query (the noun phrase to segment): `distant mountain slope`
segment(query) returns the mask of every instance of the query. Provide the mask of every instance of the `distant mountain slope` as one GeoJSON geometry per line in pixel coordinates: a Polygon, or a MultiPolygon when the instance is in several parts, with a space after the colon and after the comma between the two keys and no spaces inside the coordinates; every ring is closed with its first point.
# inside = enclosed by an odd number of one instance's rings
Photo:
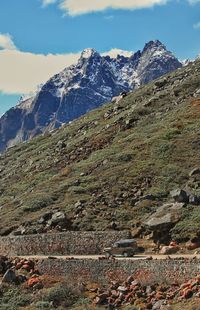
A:
{"type": "Polygon", "coordinates": [[[119,95],[120,92],[132,90],[182,66],[182,65],[166,48],[160,41],[151,41],[144,46],[143,52],[139,51],[130,57],[119,56],[115,59],[108,57],[103,57],[93,49],[87,49],[83,51],[77,64],[69,67],[53,77],[47,82],[35,96],[22,102],[14,108],[10,109],[0,120],[0,152],[8,147],[29,139],[45,131],[60,127],[63,123],[67,123],[106,102],[109,102],[113,96],[119,95]]]}
{"type": "MultiPolygon", "coordinates": [[[[198,197],[200,196],[200,62],[199,60],[142,87],[130,94],[119,102],[105,105],[60,128],[12,148],[0,156],[0,235],[6,235],[12,232],[16,234],[22,234],[69,230],[88,230],[131,229],[144,234],[143,225],[156,209],[164,203],[171,201],[170,191],[178,188],[185,189],[192,196],[181,205],[181,217],[177,218],[172,214],[173,225],[167,226],[170,235],[174,238],[187,240],[195,236],[200,236],[200,218],[198,197]]],[[[167,232],[163,229],[164,233],[167,237],[167,232]]],[[[170,208],[166,207],[165,212],[170,208]]]]}

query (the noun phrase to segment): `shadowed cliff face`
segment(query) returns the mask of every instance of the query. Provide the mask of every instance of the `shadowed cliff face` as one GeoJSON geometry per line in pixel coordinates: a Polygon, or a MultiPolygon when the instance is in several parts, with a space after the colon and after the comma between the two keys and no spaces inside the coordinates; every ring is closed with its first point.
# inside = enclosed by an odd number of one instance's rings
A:
{"type": "Polygon", "coordinates": [[[182,65],[165,47],[160,41],[151,41],[145,45],[143,51],[139,51],[130,57],[119,56],[113,60],[109,56],[103,57],[93,49],[87,49],[83,51],[77,64],[69,67],[65,69],[60,73],[51,78],[34,97],[28,99],[20,102],[16,107],[11,109],[0,118],[0,152],[20,142],[30,139],[39,134],[59,127],[63,124],[73,120],[93,109],[105,103],[110,101],[112,97],[117,95],[123,91],[128,91],[132,90],[182,66],[182,65]]]}

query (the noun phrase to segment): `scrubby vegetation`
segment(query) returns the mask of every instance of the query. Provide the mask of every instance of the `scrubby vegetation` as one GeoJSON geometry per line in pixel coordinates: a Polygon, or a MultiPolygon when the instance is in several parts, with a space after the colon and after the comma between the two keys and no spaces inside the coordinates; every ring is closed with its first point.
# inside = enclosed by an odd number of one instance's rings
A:
{"type": "Polygon", "coordinates": [[[2,295],[0,297],[0,310],[9,310],[30,309],[34,310],[41,309],[57,309],[61,310],[68,309],[76,305],[84,303],[84,297],[80,293],[75,291],[70,288],[63,282],[59,284],[58,283],[51,287],[42,289],[41,291],[37,291],[33,292],[22,287],[4,287],[2,291],[2,295]]]}

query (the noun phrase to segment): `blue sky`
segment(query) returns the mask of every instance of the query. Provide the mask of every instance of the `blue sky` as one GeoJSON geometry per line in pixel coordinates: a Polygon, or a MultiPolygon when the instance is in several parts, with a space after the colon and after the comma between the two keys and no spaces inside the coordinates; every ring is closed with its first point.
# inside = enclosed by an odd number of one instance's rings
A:
{"type": "Polygon", "coordinates": [[[101,52],[109,51],[115,48],[131,51],[142,49],[145,43],[153,39],[159,39],[181,59],[194,58],[200,53],[200,0],[99,0],[0,0],[0,115],[10,107],[16,104],[20,94],[30,91],[38,84],[45,81],[53,74],[58,72],[71,63],[76,61],[81,50],[91,46],[101,52]]]}

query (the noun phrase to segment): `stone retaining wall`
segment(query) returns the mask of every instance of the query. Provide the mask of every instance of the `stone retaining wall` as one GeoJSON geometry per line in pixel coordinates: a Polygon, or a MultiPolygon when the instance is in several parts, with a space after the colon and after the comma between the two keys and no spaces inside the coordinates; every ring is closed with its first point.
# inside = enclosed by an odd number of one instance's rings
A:
{"type": "Polygon", "coordinates": [[[132,274],[145,284],[160,283],[158,282],[169,284],[181,281],[180,283],[193,277],[200,274],[200,259],[176,259],[154,260],[126,260],[122,259],[118,260],[103,259],[105,260],[79,259],[66,260],[56,259],[47,259],[43,260],[38,260],[38,266],[40,271],[45,274],[53,276],[62,276],[66,277],[67,281],[73,280],[74,281],[84,282],[91,281],[105,284],[109,280],[118,280],[122,281],[132,274]]]}
{"type": "Polygon", "coordinates": [[[6,237],[0,238],[0,254],[9,256],[38,255],[89,255],[100,254],[103,248],[109,246],[119,239],[124,239],[129,237],[129,231],[114,232],[116,231],[107,231],[105,232],[71,232],[50,234],[46,234],[30,235],[20,236],[6,237]]]}

